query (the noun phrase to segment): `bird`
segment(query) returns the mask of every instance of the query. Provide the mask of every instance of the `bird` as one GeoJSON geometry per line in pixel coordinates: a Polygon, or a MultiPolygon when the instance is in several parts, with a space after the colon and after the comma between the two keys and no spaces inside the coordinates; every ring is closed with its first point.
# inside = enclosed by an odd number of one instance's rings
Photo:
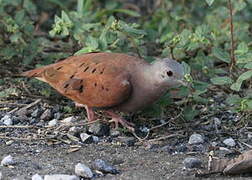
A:
{"type": "Polygon", "coordinates": [[[35,69],[23,72],[22,76],[34,78],[46,82],[64,96],[74,101],[77,107],[83,107],[86,109],[87,117],[89,122],[96,120],[94,111],[99,109],[103,111],[112,118],[110,121],[115,123],[115,127],[118,128],[119,124],[134,132],[134,124],[125,120],[116,113],[118,112],[129,113],[138,111],[158,100],[163,95],[167,92],[169,88],[176,87],[180,85],[183,80],[184,72],[182,64],[172,59],[166,58],[156,60],[150,63],[141,58],[121,53],[99,52],[94,52],[92,53],[87,53],[71,56],[61,61],[35,69]]]}

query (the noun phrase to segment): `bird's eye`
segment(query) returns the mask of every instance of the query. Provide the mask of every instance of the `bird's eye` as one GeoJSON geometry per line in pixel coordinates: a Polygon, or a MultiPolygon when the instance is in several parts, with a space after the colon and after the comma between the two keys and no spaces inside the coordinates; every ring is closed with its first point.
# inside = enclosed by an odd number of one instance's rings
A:
{"type": "Polygon", "coordinates": [[[173,77],[173,72],[171,71],[167,71],[167,76],[171,77],[172,75],[173,77]]]}

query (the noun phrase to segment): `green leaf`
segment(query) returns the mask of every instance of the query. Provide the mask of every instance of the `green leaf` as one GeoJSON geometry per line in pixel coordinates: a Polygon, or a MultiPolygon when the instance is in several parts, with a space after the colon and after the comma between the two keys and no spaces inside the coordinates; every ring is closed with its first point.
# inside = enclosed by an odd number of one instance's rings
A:
{"type": "Polygon", "coordinates": [[[220,60],[221,60],[227,63],[230,63],[230,58],[229,54],[222,49],[218,48],[216,48],[216,47],[212,49],[213,56],[219,59],[220,60]]]}
{"type": "Polygon", "coordinates": [[[212,4],[213,4],[214,0],[205,0],[210,7],[212,4]]]}
{"type": "Polygon", "coordinates": [[[210,79],[212,83],[216,85],[220,85],[231,84],[233,82],[231,78],[226,76],[222,76],[224,77],[218,77],[212,78],[210,79]]]}
{"type": "Polygon", "coordinates": [[[244,42],[241,42],[238,46],[236,51],[235,49],[235,54],[239,54],[242,55],[247,53],[249,49],[246,43],[244,42]]]}
{"type": "Polygon", "coordinates": [[[240,98],[239,95],[231,95],[226,99],[226,103],[228,103],[230,105],[239,104],[241,100],[241,96],[240,98]]]}
{"type": "Polygon", "coordinates": [[[236,81],[238,82],[233,83],[230,88],[235,91],[240,91],[240,90],[242,83],[241,81],[236,81]]]}
{"type": "Polygon", "coordinates": [[[189,106],[188,106],[184,108],[184,112],[183,113],[185,119],[189,121],[193,120],[199,113],[199,111],[194,109],[193,107],[189,106]]]}
{"type": "Polygon", "coordinates": [[[252,70],[249,70],[249,71],[242,73],[239,77],[237,81],[243,81],[251,78],[252,76],[252,70]]]}
{"type": "Polygon", "coordinates": [[[77,11],[80,17],[82,15],[83,11],[83,7],[84,3],[83,5],[84,1],[85,0],[78,0],[77,3],[77,11]]]}
{"type": "Polygon", "coordinates": [[[248,69],[252,69],[252,62],[247,63],[244,67],[244,68],[248,69]]]}

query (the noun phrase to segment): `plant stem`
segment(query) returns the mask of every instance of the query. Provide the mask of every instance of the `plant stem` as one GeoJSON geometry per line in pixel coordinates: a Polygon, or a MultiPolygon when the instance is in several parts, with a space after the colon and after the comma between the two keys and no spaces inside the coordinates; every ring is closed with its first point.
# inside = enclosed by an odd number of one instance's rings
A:
{"type": "Polygon", "coordinates": [[[231,45],[230,56],[231,58],[230,69],[229,69],[231,74],[232,71],[234,66],[235,66],[236,62],[235,56],[234,53],[235,48],[234,45],[235,47],[234,42],[234,32],[233,17],[233,11],[232,4],[231,0],[228,0],[228,3],[230,15],[230,24],[231,40],[231,45]]]}

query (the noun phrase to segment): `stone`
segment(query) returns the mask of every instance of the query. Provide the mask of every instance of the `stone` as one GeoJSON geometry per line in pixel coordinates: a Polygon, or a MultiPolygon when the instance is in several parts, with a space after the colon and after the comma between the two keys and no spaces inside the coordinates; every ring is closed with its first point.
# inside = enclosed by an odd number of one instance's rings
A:
{"type": "Polygon", "coordinates": [[[54,119],[48,122],[48,127],[53,127],[57,125],[58,121],[57,119],[54,119]]]}
{"type": "Polygon", "coordinates": [[[76,163],[75,170],[75,174],[84,178],[91,178],[93,177],[93,173],[89,167],[84,164],[80,163],[78,163],[77,165],[76,163]]]}
{"type": "Polygon", "coordinates": [[[43,180],[43,178],[38,174],[36,174],[32,176],[32,180],[43,180]]]}
{"type": "Polygon", "coordinates": [[[195,133],[191,135],[189,139],[188,144],[199,144],[204,143],[204,140],[201,134],[199,134],[195,133]]]}
{"type": "Polygon", "coordinates": [[[80,178],[74,175],[70,175],[60,174],[54,174],[52,175],[46,175],[44,176],[44,180],[80,180],[80,178]]]}
{"type": "Polygon", "coordinates": [[[11,116],[12,115],[6,114],[3,118],[2,117],[0,121],[5,125],[8,126],[13,125],[13,120],[11,116]]]}
{"type": "Polygon", "coordinates": [[[186,158],[183,162],[184,166],[187,168],[201,168],[202,162],[200,159],[192,157],[190,157],[186,158]]]}
{"type": "Polygon", "coordinates": [[[69,116],[71,117],[64,118],[61,122],[65,124],[70,124],[77,120],[78,119],[74,116],[69,116]]]}
{"type": "Polygon", "coordinates": [[[31,113],[31,115],[32,117],[37,118],[42,114],[42,113],[41,109],[37,108],[31,113]]]}
{"type": "Polygon", "coordinates": [[[120,142],[124,145],[129,146],[127,147],[134,146],[135,145],[136,139],[133,137],[118,137],[119,141],[120,142]]]}
{"type": "Polygon", "coordinates": [[[86,133],[81,133],[80,136],[81,140],[83,143],[87,143],[88,144],[93,143],[93,137],[90,135],[86,133]]]}
{"type": "Polygon", "coordinates": [[[101,159],[96,159],[93,163],[93,168],[98,170],[104,173],[118,174],[119,172],[115,167],[109,164],[105,161],[101,159]]]}
{"type": "Polygon", "coordinates": [[[230,137],[230,138],[225,139],[223,142],[226,146],[234,147],[236,144],[235,140],[234,139],[230,137]]]}
{"type": "Polygon", "coordinates": [[[11,155],[7,155],[9,156],[4,157],[1,162],[2,167],[3,166],[14,165],[15,163],[15,161],[14,161],[12,156],[11,155]]]}
{"type": "Polygon", "coordinates": [[[115,129],[111,129],[110,132],[110,136],[115,137],[121,136],[119,135],[122,133],[119,133],[121,132],[115,129]]]}
{"type": "Polygon", "coordinates": [[[99,136],[107,136],[109,135],[109,131],[110,129],[108,125],[100,123],[94,123],[90,125],[88,129],[88,131],[94,135],[99,136]]]}
{"type": "Polygon", "coordinates": [[[46,109],[40,117],[42,120],[47,121],[51,119],[52,118],[52,114],[51,109],[46,109]]]}

